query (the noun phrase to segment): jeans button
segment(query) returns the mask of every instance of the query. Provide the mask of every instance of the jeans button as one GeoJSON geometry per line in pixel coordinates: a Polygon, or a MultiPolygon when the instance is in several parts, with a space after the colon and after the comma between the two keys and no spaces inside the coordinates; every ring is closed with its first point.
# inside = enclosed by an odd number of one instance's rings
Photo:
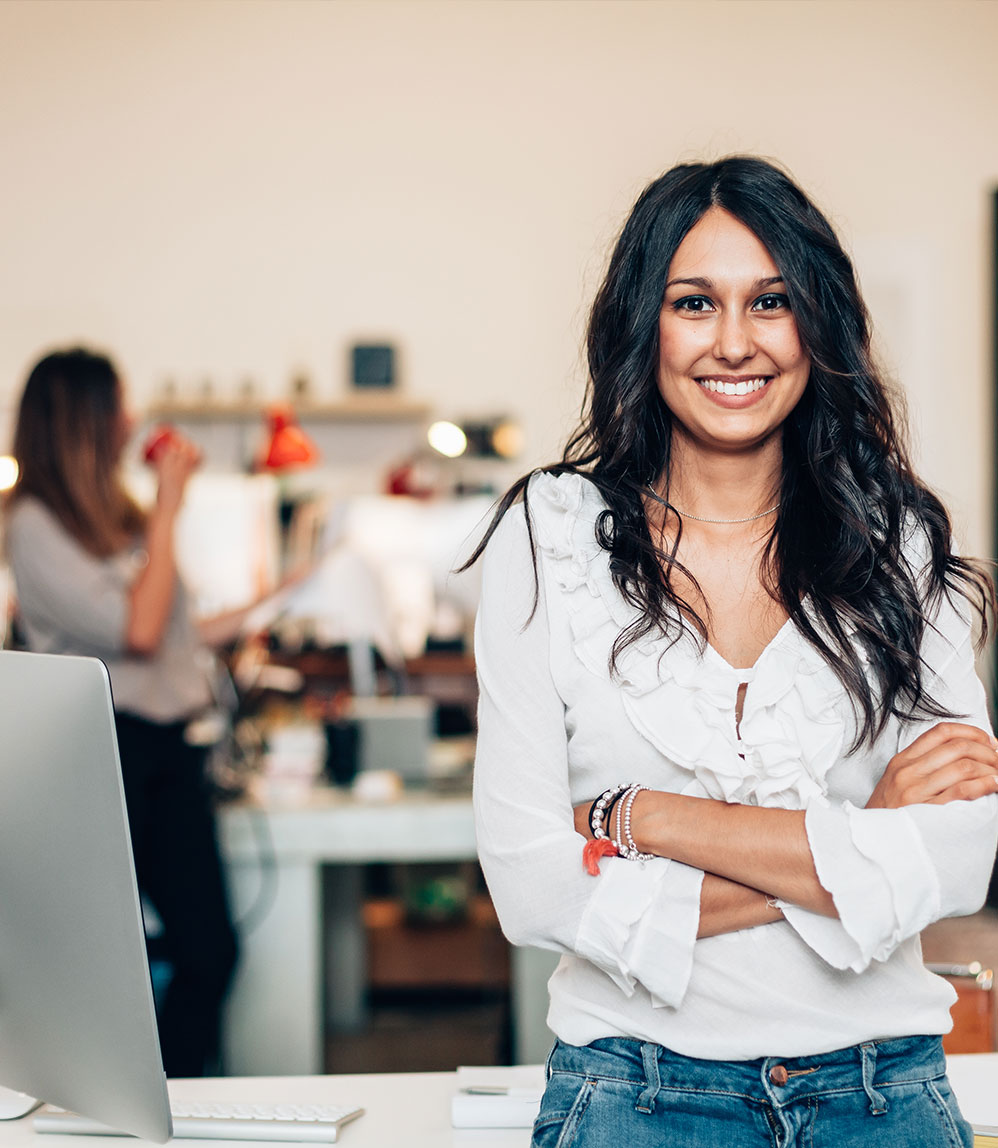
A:
{"type": "Polygon", "coordinates": [[[785,1085],[788,1080],[788,1072],[785,1066],[781,1064],[772,1067],[769,1072],[769,1079],[772,1084],[779,1086],[785,1085]]]}

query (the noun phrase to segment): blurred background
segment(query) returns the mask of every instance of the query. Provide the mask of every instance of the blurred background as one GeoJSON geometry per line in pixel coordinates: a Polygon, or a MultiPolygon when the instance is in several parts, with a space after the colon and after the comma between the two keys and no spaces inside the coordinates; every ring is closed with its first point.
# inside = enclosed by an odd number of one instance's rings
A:
{"type": "MultiPolygon", "coordinates": [[[[318,580],[256,620],[266,637],[233,649],[219,762],[223,836],[243,937],[243,961],[230,1005],[226,1068],[248,1073],[436,1067],[543,1057],[543,962],[504,947],[475,866],[467,791],[473,745],[472,576],[449,575],[494,497],[518,474],[557,455],[579,409],[584,377],[580,347],[587,309],[617,230],[640,188],[672,163],[750,151],[780,160],[828,213],[855,259],[885,362],[908,396],[918,466],[948,502],[965,552],[993,555],[993,199],[998,181],[998,5],[960,0],[147,0],[8,0],[0,6],[0,450],[28,369],[45,349],[81,342],[111,352],[122,369],[141,433],[162,422],[182,426],[206,451],[180,530],[181,562],[204,610],[241,605],[300,557],[322,560],[318,580]],[[311,443],[308,458],[266,465],[276,419],[291,418],[311,443]]],[[[135,488],[148,485],[135,450],[135,488]]]]}

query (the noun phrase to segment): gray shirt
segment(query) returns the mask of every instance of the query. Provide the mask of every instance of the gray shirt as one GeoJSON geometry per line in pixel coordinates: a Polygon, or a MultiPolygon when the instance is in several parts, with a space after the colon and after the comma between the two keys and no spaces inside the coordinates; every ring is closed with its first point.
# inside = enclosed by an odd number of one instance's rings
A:
{"type": "Polygon", "coordinates": [[[145,553],[138,547],[102,559],[86,551],[42,502],[27,496],[15,504],[5,522],[7,552],[15,582],[19,612],[29,649],[38,652],[94,656],[104,661],[110,674],[115,709],[163,723],[188,719],[212,701],[208,674],[210,656],[200,641],[185,588],[178,577],[169,619],[159,648],[153,656],[133,656],[126,651],[130,586],[141,569],[145,553]]]}

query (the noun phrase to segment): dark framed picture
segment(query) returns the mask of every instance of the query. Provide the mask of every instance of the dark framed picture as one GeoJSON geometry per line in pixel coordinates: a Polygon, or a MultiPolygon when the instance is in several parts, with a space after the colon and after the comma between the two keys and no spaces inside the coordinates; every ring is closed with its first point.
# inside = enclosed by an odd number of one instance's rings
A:
{"type": "Polygon", "coordinates": [[[391,389],[395,384],[395,347],[390,344],[356,344],[351,349],[351,379],[354,387],[360,389],[391,389]]]}

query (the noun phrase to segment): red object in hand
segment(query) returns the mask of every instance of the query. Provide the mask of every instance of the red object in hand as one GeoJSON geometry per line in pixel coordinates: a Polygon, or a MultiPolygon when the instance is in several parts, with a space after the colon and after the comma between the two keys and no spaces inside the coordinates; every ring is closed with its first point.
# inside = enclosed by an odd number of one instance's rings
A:
{"type": "Polygon", "coordinates": [[[177,441],[179,437],[175,429],[167,424],[154,429],[147,439],[143,451],[143,459],[147,464],[155,465],[163,451],[167,446],[177,441]]]}

